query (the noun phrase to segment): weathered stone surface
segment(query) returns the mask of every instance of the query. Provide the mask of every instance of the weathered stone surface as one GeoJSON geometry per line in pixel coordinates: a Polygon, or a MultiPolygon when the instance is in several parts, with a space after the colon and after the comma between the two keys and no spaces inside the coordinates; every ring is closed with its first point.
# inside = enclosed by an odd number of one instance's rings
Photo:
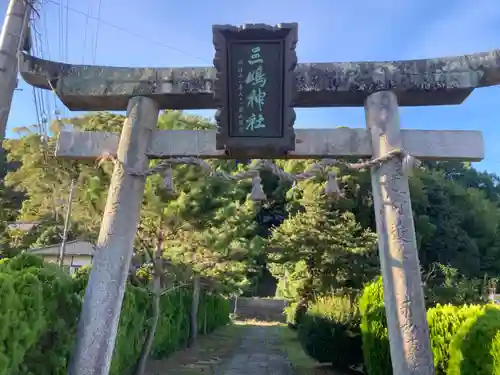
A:
{"type": "MultiPolygon", "coordinates": [[[[430,340],[420,268],[415,230],[411,204],[408,176],[404,169],[401,159],[394,158],[371,170],[372,191],[378,239],[379,256],[384,289],[384,298],[393,375],[434,375],[433,355],[430,340]]],[[[403,135],[400,129],[397,98],[393,92],[387,91],[372,94],[367,99],[365,107],[366,117],[366,126],[370,130],[374,157],[381,157],[393,150],[404,147],[403,135]]]]}
{"type": "MultiPolygon", "coordinates": [[[[423,160],[447,160],[451,159],[473,161],[481,161],[484,157],[484,150],[482,132],[476,131],[401,130],[404,149],[416,157],[423,160]]],[[[369,131],[365,129],[336,128],[338,129],[296,129],[296,146],[295,151],[290,153],[286,158],[331,158],[344,157],[367,158],[372,156],[373,150],[369,131]]],[[[147,153],[150,158],[164,158],[193,156],[203,158],[228,158],[223,150],[217,150],[215,145],[216,131],[170,130],[168,131],[154,131],[147,153]]],[[[79,159],[95,159],[107,152],[113,154],[117,151],[119,135],[114,133],[96,132],[61,132],[59,136],[56,153],[57,157],[65,157],[79,159]]]]}
{"type": "MultiPolygon", "coordinates": [[[[389,89],[396,92],[400,106],[459,104],[476,88],[500,84],[500,50],[454,57],[400,61],[374,62],[347,62],[298,64],[295,70],[297,93],[295,107],[320,107],[363,106],[366,98],[370,93],[389,89]]],[[[216,105],[213,96],[213,85],[215,77],[215,68],[128,68],[73,65],[44,60],[28,55],[22,55],[20,65],[21,76],[30,84],[45,89],[51,89],[49,81],[65,105],[72,110],[124,110],[130,97],[140,95],[154,98],[161,108],[180,109],[215,109],[216,105]]]]}
{"type": "Polygon", "coordinates": [[[285,353],[278,349],[278,343],[280,339],[278,330],[271,326],[260,326],[256,325],[247,328],[240,344],[235,350],[233,356],[224,364],[217,369],[215,375],[294,375],[293,368],[285,353]]]}
{"type": "Polygon", "coordinates": [[[111,179],[99,235],[96,245],[97,251],[95,256],[78,323],[77,333],[70,362],[68,368],[68,375],[108,375],[115,343],[127,278],[130,272],[130,265],[146,180],[145,177],[131,175],[125,170],[133,170],[139,173],[145,171],[149,165],[146,150],[153,132],[157,124],[159,111],[154,100],[142,97],[135,97],[130,102],[117,149],[117,157],[123,163],[116,163],[111,179]]]}
{"type": "Polygon", "coordinates": [[[287,323],[283,312],[287,305],[287,300],[283,299],[275,298],[247,297],[239,297],[237,298],[230,299],[230,311],[234,312],[238,320],[246,321],[251,320],[255,320],[263,322],[274,322],[287,323]]]}

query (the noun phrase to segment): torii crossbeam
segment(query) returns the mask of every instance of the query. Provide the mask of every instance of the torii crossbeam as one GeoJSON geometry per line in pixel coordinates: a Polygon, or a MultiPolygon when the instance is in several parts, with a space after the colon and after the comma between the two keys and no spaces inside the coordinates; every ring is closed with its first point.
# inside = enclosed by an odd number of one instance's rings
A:
{"type": "MultiPolygon", "coordinates": [[[[467,131],[411,130],[406,129],[401,131],[403,149],[413,156],[421,160],[457,160],[480,161],[484,158],[483,140],[482,133],[478,131],[467,131]]],[[[370,131],[360,128],[339,128],[335,129],[296,129],[296,150],[286,156],[290,159],[347,158],[370,158],[373,154],[370,131]]],[[[225,159],[229,157],[222,151],[215,148],[216,131],[204,130],[167,130],[161,131],[157,130],[153,132],[151,141],[146,152],[147,156],[152,159],[163,159],[192,156],[207,159],[225,159]]],[[[56,156],[64,158],[79,159],[96,159],[107,153],[116,154],[118,147],[120,135],[115,133],[95,132],[86,131],[80,132],[72,132],[64,131],[59,134],[56,151],[56,156]]]]}
{"type": "MultiPolygon", "coordinates": [[[[298,64],[295,70],[297,93],[295,107],[337,107],[364,106],[366,95],[377,91],[390,90],[396,92],[400,106],[450,105],[462,103],[475,88],[491,86],[500,84],[500,49],[495,51],[460,56],[429,59],[375,62],[313,63],[298,64]]],[[[45,89],[54,89],[63,103],[71,110],[126,110],[129,99],[135,96],[146,96],[155,100],[161,109],[213,109],[217,107],[212,94],[216,73],[214,67],[188,68],[135,68],[75,65],[48,61],[25,54],[21,56],[20,73],[24,80],[31,85],[45,89]]]]}
{"type": "MultiPolygon", "coordinates": [[[[30,84],[40,88],[53,90],[70,110],[127,110],[127,118],[121,134],[81,132],[61,132],[56,156],[72,158],[96,158],[106,152],[115,153],[120,162],[115,165],[93,266],[79,323],[77,340],[69,369],[69,375],[108,375],[144,188],[145,177],[125,172],[130,169],[140,172],[147,168],[149,158],[165,158],[181,156],[195,156],[207,158],[228,158],[232,155],[216,146],[217,133],[210,131],[156,131],[156,125],[159,109],[221,109],[221,95],[215,89],[221,85],[221,47],[224,32],[239,34],[250,47],[254,58],[261,58],[258,38],[252,39],[251,34],[283,35],[282,26],[251,25],[240,28],[225,25],[214,27],[214,33],[218,31],[218,68],[121,68],[65,64],[44,60],[25,54],[20,57],[20,74],[30,84]]],[[[293,101],[287,103],[297,107],[324,107],[365,106],[367,129],[304,129],[295,131],[290,152],[272,157],[301,158],[345,157],[381,157],[396,149],[404,148],[418,158],[430,160],[445,160],[452,159],[478,161],[484,158],[482,133],[473,131],[400,130],[398,106],[412,106],[461,104],[475,88],[500,85],[500,50],[454,57],[401,61],[297,64],[294,73],[293,101]]],[[[434,371],[426,317],[407,176],[403,173],[401,160],[396,158],[372,170],[372,183],[393,370],[395,375],[432,375],[434,371]]],[[[295,65],[296,24],[283,24],[289,31],[287,57],[289,66],[295,65]]]]}

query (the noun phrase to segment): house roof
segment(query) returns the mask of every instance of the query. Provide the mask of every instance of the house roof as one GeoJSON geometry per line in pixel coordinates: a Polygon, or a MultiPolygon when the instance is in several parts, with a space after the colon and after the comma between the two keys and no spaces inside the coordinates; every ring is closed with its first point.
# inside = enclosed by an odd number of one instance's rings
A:
{"type": "MultiPolygon", "coordinates": [[[[78,255],[83,255],[94,256],[96,251],[95,246],[91,243],[86,241],[80,240],[76,240],[72,241],[66,242],[65,255],[73,256],[78,255]]],[[[28,249],[28,252],[41,255],[59,255],[60,248],[61,244],[57,244],[46,247],[40,248],[28,249]]]]}
{"type": "Polygon", "coordinates": [[[30,221],[32,222],[26,221],[16,221],[18,222],[14,222],[8,223],[7,228],[11,230],[17,229],[23,231],[28,231],[39,224],[41,223],[38,221],[30,221]]]}

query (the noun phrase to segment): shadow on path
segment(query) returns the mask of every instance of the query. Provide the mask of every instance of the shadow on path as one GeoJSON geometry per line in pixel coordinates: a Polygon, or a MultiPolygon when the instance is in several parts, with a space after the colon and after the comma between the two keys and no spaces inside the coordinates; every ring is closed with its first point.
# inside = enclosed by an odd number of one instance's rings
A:
{"type": "Polygon", "coordinates": [[[272,325],[259,325],[245,324],[246,328],[244,334],[238,346],[233,353],[230,359],[217,369],[214,375],[292,375],[293,371],[292,367],[286,356],[279,348],[280,334],[278,329],[272,325]]]}
{"type": "Polygon", "coordinates": [[[219,329],[207,336],[201,336],[195,346],[175,353],[165,360],[150,360],[145,375],[251,375],[293,375],[292,367],[285,355],[280,349],[279,344],[281,333],[280,329],[288,328],[276,324],[259,322],[235,322],[235,323],[219,329]]]}
{"type": "Polygon", "coordinates": [[[305,354],[296,336],[296,332],[289,329],[286,325],[274,322],[250,321],[237,321],[232,324],[221,328],[209,335],[200,337],[197,343],[194,347],[177,352],[165,360],[149,362],[146,375],[341,375],[329,367],[320,365],[305,354]]]}

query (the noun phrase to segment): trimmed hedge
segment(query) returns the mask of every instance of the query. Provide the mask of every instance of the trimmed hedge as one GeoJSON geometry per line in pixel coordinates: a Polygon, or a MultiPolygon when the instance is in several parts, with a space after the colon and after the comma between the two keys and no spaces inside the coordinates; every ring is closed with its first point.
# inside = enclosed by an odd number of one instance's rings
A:
{"type": "Polygon", "coordinates": [[[11,312],[10,318],[0,315],[0,327],[9,326],[14,329],[6,332],[1,328],[0,339],[0,357],[4,355],[12,357],[10,363],[0,362],[0,374],[23,375],[29,375],[50,374],[61,375],[65,374],[66,361],[73,343],[75,329],[81,305],[80,299],[73,292],[71,276],[64,274],[57,266],[45,264],[41,258],[30,255],[22,255],[0,265],[0,276],[11,280],[11,286],[5,284],[0,286],[0,305],[11,312]],[[15,300],[4,299],[4,295],[14,291],[15,300]]]}
{"type": "MultiPolygon", "coordinates": [[[[0,263],[0,375],[38,375],[42,374],[65,375],[69,357],[73,344],[84,292],[88,278],[88,271],[79,272],[75,278],[61,271],[57,266],[45,263],[40,257],[29,254],[23,254],[15,258],[0,263]]],[[[144,340],[150,325],[151,311],[151,296],[146,290],[128,284],[125,294],[111,369],[111,375],[126,375],[132,372],[140,355],[144,340]]],[[[151,355],[157,358],[162,358],[185,346],[189,335],[189,323],[188,318],[191,305],[191,292],[189,288],[180,288],[162,296],[161,303],[161,314],[151,355]]],[[[217,327],[229,323],[229,302],[217,295],[202,294],[199,306],[200,333],[210,332],[217,327]]]]}
{"type": "Polygon", "coordinates": [[[378,277],[375,281],[367,285],[364,289],[360,300],[360,304],[359,308],[361,316],[362,348],[363,352],[365,372],[370,375],[392,375],[392,366],[390,356],[388,333],[386,321],[383,297],[383,287],[382,278],[378,277]]]}
{"type": "Polygon", "coordinates": [[[449,365],[447,371],[447,375],[466,375],[470,374],[479,375],[500,375],[500,309],[493,305],[485,306],[482,313],[469,318],[458,331],[451,344],[449,356],[449,365]]]}
{"type": "Polygon", "coordinates": [[[292,302],[287,305],[284,310],[285,320],[289,328],[293,330],[297,330],[303,318],[307,311],[308,307],[306,303],[302,302],[292,302]]]}
{"type": "MultiPolygon", "coordinates": [[[[433,353],[435,370],[437,375],[467,375],[471,374],[486,375],[500,375],[500,309],[494,306],[468,305],[459,306],[445,305],[439,305],[427,311],[431,344],[433,353]]],[[[363,342],[364,365],[368,375],[392,375],[392,369],[383,295],[383,286],[381,276],[372,283],[366,286],[360,299],[361,327],[363,342]]]]}
{"type": "Polygon", "coordinates": [[[124,297],[115,345],[110,371],[110,375],[126,374],[131,373],[141,353],[142,345],[146,336],[149,325],[149,319],[151,308],[150,297],[148,293],[143,289],[128,285],[124,297]]]}
{"type": "Polygon", "coordinates": [[[296,319],[296,312],[297,302],[292,302],[287,304],[287,305],[284,309],[283,313],[285,317],[285,322],[287,323],[288,327],[294,330],[298,328],[298,325],[296,319]]]}
{"type": "Polygon", "coordinates": [[[299,340],[307,354],[319,362],[324,363],[331,363],[334,368],[341,369],[346,369],[351,367],[360,365],[363,361],[361,334],[359,326],[360,322],[360,318],[357,306],[347,297],[333,297],[321,298],[310,305],[307,311],[303,316],[298,327],[298,336],[299,340]]]}
{"type": "Polygon", "coordinates": [[[427,315],[429,326],[431,345],[433,353],[435,370],[437,375],[445,375],[448,366],[450,351],[450,346],[458,331],[469,318],[475,319],[484,312],[483,306],[473,305],[456,306],[450,305],[439,305],[428,310],[427,315]]]}

